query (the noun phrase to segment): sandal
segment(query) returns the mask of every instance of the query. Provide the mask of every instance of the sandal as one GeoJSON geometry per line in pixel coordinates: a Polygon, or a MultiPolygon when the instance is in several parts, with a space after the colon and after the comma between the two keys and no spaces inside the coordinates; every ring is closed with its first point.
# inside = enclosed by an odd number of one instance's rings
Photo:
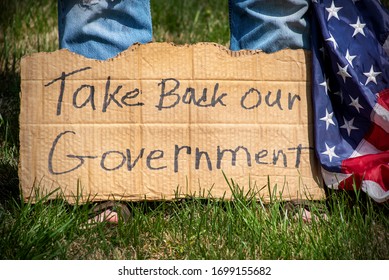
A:
{"type": "Polygon", "coordinates": [[[312,203],[305,200],[289,200],[291,201],[287,201],[284,205],[284,209],[291,214],[292,219],[297,220],[301,217],[302,221],[305,223],[311,223],[313,219],[314,220],[317,221],[320,219],[327,221],[328,219],[325,209],[320,207],[316,209],[316,213],[312,213],[311,209],[309,208],[309,204],[312,203]]]}
{"type": "Polygon", "coordinates": [[[131,214],[128,208],[125,204],[113,201],[108,201],[106,202],[100,203],[92,207],[92,213],[91,213],[87,223],[89,224],[100,223],[105,222],[109,224],[118,224],[120,219],[125,223],[130,219],[131,214]]]}

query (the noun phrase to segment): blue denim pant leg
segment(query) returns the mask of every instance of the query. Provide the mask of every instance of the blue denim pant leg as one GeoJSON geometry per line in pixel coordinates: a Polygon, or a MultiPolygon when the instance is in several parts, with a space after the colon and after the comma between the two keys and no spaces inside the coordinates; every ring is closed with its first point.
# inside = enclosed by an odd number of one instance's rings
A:
{"type": "Polygon", "coordinates": [[[309,19],[308,10],[310,0],[229,0],[230,34],[230,46],[231,50],[251,49],[260,49],[266,52],[274,52],[286,48],[297,49],[299,48],[310,49],[309,26],[309,19]]]}
{"type": "Polygon", "coordinates": [[[66,48],[73,52],[80,54],[89,58],[104,60],[113,57],[136,42],[145,43],[152,41],[152,24],[150,10],[150,0],[58,0],[58,12],[59,40],[60,48],[66,48]]]}

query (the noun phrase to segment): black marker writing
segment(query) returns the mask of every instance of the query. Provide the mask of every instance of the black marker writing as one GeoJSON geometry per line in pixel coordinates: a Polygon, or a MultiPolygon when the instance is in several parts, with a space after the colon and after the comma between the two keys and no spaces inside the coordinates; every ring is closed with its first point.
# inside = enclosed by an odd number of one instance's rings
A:
{"type": "Polygon", "coordinates": [[[45,87],[47,87],[60,80],[61,80],[60,90],[58,98],[57,107],[57,115],[61,115],[61,108],[63,100],[65,89],[66,78],[75,74],[81,72],[92,69],[91,67],[85,67],[71,72],[69,73],[62,72],[61,76],[57,78],[54,79],[45,85],[45,87]]]}
{"type": "MultiPolygon", "coordinates": [[[[103,101],[101,105],[101,110],[104,114],[113,103],[119,108],[137,106],[142,106],[145,104],[136,100],[142,92],[142,91],[137,88],[127,91],[123,93],[124,89],[123,90],[124,85],[120,84],[112,88],[111,77],[108,75],[105,86],[105,90],[103,94],[99,93],[103,96],[103,101]]],[[[89,104],[92,110],[96,110],[96,90],[95,85],[83,83],[72,93],[72,106],[77,109],[81,109],[85,107],[89,104]],[[87,94],[86,98],[82,93],[86,92],[87,94]]],[[[77,73],[91,69],[91,67],[85,67],[68,73],[62,72],[61,76],[51,81],[45,85],[46,87],[50,86],[56,82],[61,81],[58,97],[56,115],[59,116],[62,112],[62,106],[65,96],[69,94],[66,90],[66,85],[67,77],[74,75],[77,73]]]]}
{"type": "Polygon", "coordinates": [[[184,145],[180,146],[174,143],[174,148],[167,151],[160,149],[150,149],[148,150],[144,147],[137,151],[132,151],[128,148],[123,150],[112,150],[86,155],[82,153],[70,154],[63,155],[64,158],[74,160],[66,170],[57,170],[54,166],[55,162],[64,163],[63,159],[57,151],[64,150],[57,147],[63,147],[74,141],[73,137],[77,135],[75,131],[68,130],[58,134],[53,141],[48,157],[48,169],[51,174],[56,175],[60,175],[70,173],[83,167],[87,160],[98,163],[102,171],[109,172],[116,171],[125,168],[130,172],[136,168],[139,161],[144,160],[144,166],[149,170],[156,171],[169,168],[168,158],[175,174],[180,171],[180,169],[188,167],[188,162],[193,160],[195,170],[199,170],[202,163],[210,171],[214,170],[213,165],[218,169],[229,166],[236,166],[239,159],[240,166],[246,166],[254,168],[253,164],[262,165],[276,165],[288,168],[288,160],[293,162],[295,168],[300,168],[301,156],[303,150],[314,150],[310,147],[304,147],[300,144],[295,147],[268,150],[268,149],[251,150],[244,146],[237,146],[233,148],[229,148],[218,145],[207,151],[202,150],[198,147],[193,147],[184,145]],[[166,153],[172,153],[166,157],[166,153]],[[251,161],[253,157],[256,161],[251,161]]]}
{"type": "Polygon", "coordinates": [[[194,88],[190,87],[186,88],[184,93],[182,96],[177,92],[181,84],[179,80],[173,78],[163,79],[162,78],[161,83],[157,85],[161,87],[161,92],[159,100],[157,107],[159,111],[165,109],[169,109],[174,107],[180,103],[180,100],[184,104],[192,104],[198,107],[215,107],[218,105],[223,106],[227,105],[223,102],[223,98],[227,96],[227,93],[223,93],[219,95],[219,83],[215,83],[212,94],[210,94],[208,88],[204,87],[202,90],[202,95],[201,93],[199,97],[199,91],[194,88]]]}

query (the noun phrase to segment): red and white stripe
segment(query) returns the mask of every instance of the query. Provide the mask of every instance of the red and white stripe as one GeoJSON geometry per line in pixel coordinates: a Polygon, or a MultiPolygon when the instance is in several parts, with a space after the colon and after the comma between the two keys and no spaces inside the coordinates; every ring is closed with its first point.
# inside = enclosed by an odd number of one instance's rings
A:
{"type": "Polygon", "coordinates": [[[327,171],[322,168],[322,173],[324,181],[328,187],[335,189],[353,190],[355,186],[359,187],[365,192],[374,200],[378,202],[384,202],[389,200],[389,88],[379,93],[376,106],[373,109],[371,116],[372,126],[369,132],[358,146],[350,158],[342,162],[341,173],[336,173],[327,171]]]}

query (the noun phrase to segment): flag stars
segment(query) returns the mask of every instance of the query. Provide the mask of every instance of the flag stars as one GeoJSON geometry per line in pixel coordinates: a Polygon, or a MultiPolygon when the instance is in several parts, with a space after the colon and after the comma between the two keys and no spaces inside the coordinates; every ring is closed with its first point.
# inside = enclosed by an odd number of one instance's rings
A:
{"type": "Polygon", "coordinates": [[[353,99],[350,95],[350,97],[352,101],[349,105],[350,106],[355,107],[355,108],[358,112],[359,114],[360,110],[360,109],[364,109],[359,103],[359,97],[358,97],[355,99],[353,99]]]}
{"type": "Polygon", "coordinates": [[[325,40],[325,41],[332,42],[334,46],[335,49],[337,49],[338,45],[335,39],[331,33],[329,33],[330,35],[330,37],[326,39],[325,40]]]}
{"type": "Polygon", "coordinates": [[[354,28],[354,32],[352,36],[353,37],[357,35],[359,33],[363,35],[364,36],[366,36],[363,29],[363,28],[367,25],[360,22],[360,18],[358,16],[357,21],[355,24],[348,24],[354,28]]]}
{"type": "Polygon", "coordinates": [[[344,95],[342,90],[340,90],[336,92],[333,94],[339,96],[341,100],[341,104],[343,104],[344,99],[344,95]]]}
{"type": "Polygon", "coordinates": [[[350,55],[349,51],[347,48],[346,55],[345,57],[349,64],[353,67],[352,61],[358,56],[354,56],[350,55]]]}
{"type": "Polygon", "coordinates": [[[328,130],[330,124],[334,125],[335,127],[335,124],[333,120],[332,121],[333,116],[333,112],[331,113],[330,114],[326,108],[326,115],[319,120],[321,120],[326,122],[326,130],[328,130]]]}
{"type": "Polygon", "coordinates": [[[324,81],[321,83],[319,84],[324,87],[326,95],[328,95],[328,91],[330,90],[329,87],[329,79],[326,79],[326,77],[324,77],[324,81]]]}
{"type": "Polygon", "coordinates": [[[319,47],[319,50],[322,54],[323,61],[326,57],[326,51],[324,46],[323,45],[320,49],[319,47]]]}
{"type": "Polygon", "coordinates": [[[337,62],[338,70],[340,70],[336,73],[342,77],[344,82],[346,81],[346,78],[351,78],[351,76],[347,71],[347,69],[349,65],[344,66],[346,67],[341,67],[337,62]]]}
{"type": "Polygon", "coordinates": [[[328,156],[331,163],[334,156],[335,157],[339,158],[338,154],[337,156],[336,154],[334,150],[335,150],[335,146],[334,146],[330,148],[327,144],[328,143],[325,143],[326,149],[326,151],[321,154],[323,154],[328,156]]]}
{"type": "Polygon", "coordinates": [[[372,65],[369,72],[363,73],[367,78],[366,82],[365,83],[366,86],[369,82],[375,82],[373,83],[377,84],[376,77],[383,72],[375,72],[373,66],[374,65],[372,65]]]}
{"type": "Polygon", "coordinates": [[[328,21],[333,17],[337,18],[339,21],[339,17],[338,14],[339,10],[340,10],[344,7],[336,7],[334,3],[334,1],[332,1],[332,3],[330,7],[326,9],[329,14],[328,15],[327,21],[328,21]]]}
{"type": "Polygon", "coordinates": [[[344,126],[343,124],[340,128],[346,129],[348,133],[348,137],[349,136],[351,135],[351,131],[353,130],[357,130],[360,128],[358,128],[353,125],[354,119],[353,117],[350,121],[345,120],[347,119],[343,117],[344,121],[344,126]]]}

